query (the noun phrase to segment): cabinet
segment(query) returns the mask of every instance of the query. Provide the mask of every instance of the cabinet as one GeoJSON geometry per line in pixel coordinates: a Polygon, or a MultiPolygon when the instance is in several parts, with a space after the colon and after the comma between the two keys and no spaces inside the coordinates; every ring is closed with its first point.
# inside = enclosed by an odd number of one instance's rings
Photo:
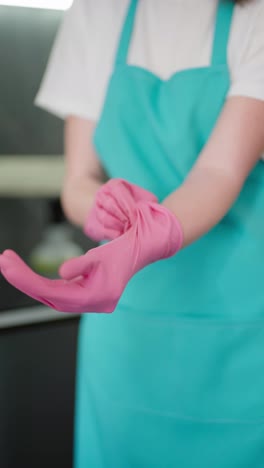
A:
{"type": "Polygon", "coordinates": [[[69,319],[28,325],[0,330],[0,468],[72,468],[73,434],[75,382],[77,340],[79,321],[79,317],[70,317],[69,319]]]}

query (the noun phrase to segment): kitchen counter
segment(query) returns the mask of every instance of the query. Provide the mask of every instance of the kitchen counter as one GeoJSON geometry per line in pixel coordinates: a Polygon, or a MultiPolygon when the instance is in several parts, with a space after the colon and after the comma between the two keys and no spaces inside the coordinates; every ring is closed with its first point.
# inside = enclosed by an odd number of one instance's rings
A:
{"type": "Polygon", "coordinates": [[[75,318],[79,317],[79,314],[65,313],[59,312],[52,309],[46,306],[38,305],[36,306],[21,308],[12,309],[0,312],[0,329],[6,329],[19,327],[27,325],[49,322],[61,320],[66,320],[75,318]]]}

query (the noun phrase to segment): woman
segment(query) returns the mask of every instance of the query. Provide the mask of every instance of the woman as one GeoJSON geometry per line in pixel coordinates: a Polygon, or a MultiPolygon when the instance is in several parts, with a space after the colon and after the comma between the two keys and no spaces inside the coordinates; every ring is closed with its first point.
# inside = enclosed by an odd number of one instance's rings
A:
{"type": "Polygon", "coordinates": [[[97,240],[114,240],[64,264],[61,269],[62,280],[50,282],[36,276],[13,252],[7,251],[0,258],[2,273],[16,287],[59,310],[114,312],[107,314],[87,314],[82,317],[79,344],[75,445],[75,468],[177,467],[182,468],[263,468],[264,458],[264,300],[262,292],[264,239],[264,164],[260,161],[264,146],[264,39],[263,34],[264,0],[239,2],[208,0],[195,1],[76,0],[61,29],[36,103],[66,119],[65,130],[66,172],[62,200],[67,217],[97,240]],[[104,169],[111,180],[104,185],[104,169]]]}

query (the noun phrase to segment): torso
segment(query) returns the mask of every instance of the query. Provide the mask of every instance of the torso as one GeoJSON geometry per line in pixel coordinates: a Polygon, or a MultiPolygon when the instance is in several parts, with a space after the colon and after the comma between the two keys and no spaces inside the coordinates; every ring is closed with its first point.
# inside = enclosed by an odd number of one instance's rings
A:
{"type": "MultiPolygon", "coordinates": [[[[174,73],[183,69],[209,65],[214,28],[214,23],[218,0],[145,0],[140,2],[137,13],[137,19],[131,40],[127,63],[144,67],[163,79],[167,79],[174,73]]],[[[88,76],[93,74],[96,85],[94,90],[95,96],[95,111],[98,116],[101,111],[109,78],[111,75],[117,46],[121,29],[130,0],[102,0],[101,8],[89,8],[89,2],[83,4],[83,15],[87,16],[87,28],[93,28],[87,36],[87,53],[84,58],[88,76]],[[92,33],[96,46],[96,67],[93,63],[94,46],[90,39],[92,33]]],[[[236,6],[228,44],[228,58],[231,80],[236,74],[248,51],[248,46],[256,24],[260,7],[264,5],[264,0],[253,0],[244,6],[236,6]]]]}
{"type": "MultiPolygon", "coordinates": [[[[91,465],[99,468],[150,467],[223,468],[223,463],[232,468],[251,466],[262,468],[263,463],[264,379],[263,365],[264,311],[261,281],[264,228],[262,217],[264,202],[264,166],[260,163],[250,176],[239,199],[222,222],[206,236],[170,259],[157,262],[137,273],[129,283],[114,313],[109,315],[87,314],[82,320],[80,348],[81,370],[79,385],[78,468],[91,465]]],[[[219,27],[211,65],[174,72],[170,80],[164,80],[149,70],[126,63],[126,54],[130,49],[129,33],[119,52],[94,140],[98,155],[112,177],[121,177],[150,189],[160,198],[181,184],[206,143],[224,104],[229,87],[230,77],[226,51],[233,12],[228,6],[221,8],[219,27]]],[[[133,19],[128,28],[135,32],[133,19]]]]}

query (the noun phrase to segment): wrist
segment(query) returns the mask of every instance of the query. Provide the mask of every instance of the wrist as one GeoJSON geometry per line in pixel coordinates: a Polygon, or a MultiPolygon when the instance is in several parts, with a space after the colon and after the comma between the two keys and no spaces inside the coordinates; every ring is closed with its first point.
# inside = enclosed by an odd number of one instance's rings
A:
{"type": "Polygon", "coordinates": [[[182,226],[178,218],[168,209],[162,205],[157,203],[138,202],[138,206],[137,223],[138,235],[144,244],[144,249],[148,254],[150,258],[154,256],[155,257],[152,261],[163,259],[173,256],[182,248],[184,239],[182,226]]]}
{"type": "Polygon", "coordinates": [[[61,196],[61,201],[63,210],[66,216],[72,224],[79,226],[81,229],[85,224],[88,216],[92,208],[94,201],[96,193],[102,184],[99,182],[92,179],[86,177],[86,178],[72,180],[65,182],[61,196]]]}
{"type": "Polygon", "coordinates": [[[179,219],[174,212],[162,204],[159,204],[162,215],[164,219],[164,224],[166,225],[168,245],[167,248],[167,257],[174,255],[180,250],[182,249],[184,242],[184,235],[182,225],[179,219]]]}

